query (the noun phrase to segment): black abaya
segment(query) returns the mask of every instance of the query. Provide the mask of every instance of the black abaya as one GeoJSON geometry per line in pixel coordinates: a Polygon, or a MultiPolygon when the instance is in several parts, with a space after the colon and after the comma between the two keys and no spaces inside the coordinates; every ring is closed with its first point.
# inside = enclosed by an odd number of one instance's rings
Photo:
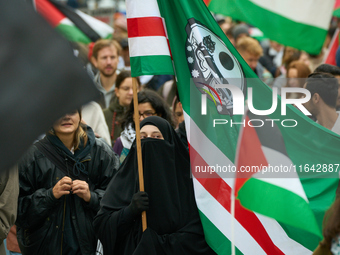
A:
{"type": "Polygon", "coordinates": [[[105,255],[112,254],[126,255],[131,254],[155,255],[164,254],[214,254],[205,241],[203,231],[194,197],[193,185],[190,175],[190,167],[189,156],[187,151],[173,129],[167,121],[159,117],[151,116],[141,122],[141,128],[146,125],[153,125],[159,128],[165,140],[147,138],[142,140],[142,151],[145,189],[149,198],[149,209],[147,213],[147,230],[142,233],[141,216],[135,217],[131,216],[127,208],[131,201],[133,195],[139,191],[136,147],[134,143],[127,157],[120,168],[117,174],[111,181],[101,202],[101,208],[94,222],[96,232],[103,245],[105,255]]]}

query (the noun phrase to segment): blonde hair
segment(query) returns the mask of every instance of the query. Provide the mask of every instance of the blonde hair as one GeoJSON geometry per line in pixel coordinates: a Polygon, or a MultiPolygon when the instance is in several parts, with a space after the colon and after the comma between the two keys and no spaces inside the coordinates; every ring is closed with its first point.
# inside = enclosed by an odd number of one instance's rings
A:
{"type": "Polygon", "coordinates": [[[92,54],[92,55],[96,60],[98,57],[98,53],[101,49],[112,46],[116,47],[117,53],[120,57],[122,49],[120,44],[115,40],[105,39],[101,39],[97,41],[96,41],[93,47],[92,54]]]}
{"type": "MultiPolygon", "coordinates": [[[[77,111],[79,115],[80,119],[79,125],[76,131],[75,132],[73,141],[74,151],[80,148],[79,147],[79,146],[83,138],[84,146],[85,147],[86,145],[88,140],[88,136],[86,132],[86,128],[87,129],[85,124],[81,123],[82,118],[81,111],[79,108],[77,111]]],[[[52,135],[56,135],[54,130],[52,127],[48,133],[52,135]]]]}
{"type": "Polygon", "coordinates": [[[240,52],[247,52],[252,55],[254,55],[257,57],[259,57],[263,55],[263,50],[258,41],[257,40],[250,37],[243,37],[239,39],[238,40],[236,44],[236,49],[240,52]]]}
{"type": "Polygon", "coordinates": [[[80,149],[79,148],[79,144],[80,145],[82,138],[84,143],[84,147],[85,147],[88,140],[88,138],[87,134],[85,130],[86,130],[86,125],[80,123],[77,130],[76,131],[74,135],[74,150],[80,149]]]}

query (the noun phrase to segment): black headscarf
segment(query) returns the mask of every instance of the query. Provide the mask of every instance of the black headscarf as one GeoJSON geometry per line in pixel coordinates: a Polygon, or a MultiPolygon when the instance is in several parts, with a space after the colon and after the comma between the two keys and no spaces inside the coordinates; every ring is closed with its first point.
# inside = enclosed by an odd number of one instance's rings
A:
{"type": "Polygon", "coordinates": [[[142,149],[144,185],[149,197],[149,209],[147,213],[147,229],[143,234],[140,217],[130,220],[126,220],[125,209],[130,203],[133,195],[139,191],[137,160],[137,154],[135,142],[117,174],[111,181],[101,202],[101,208],[94,222],[96,231],[104,247],[104,254],[143,254],[147,255],[158,254],[214,254],[205,241],[203,231],[194,197],[193,184],[190,175],[190,166],[189,155],[187,151],[174,130],[168,122],[160,117],[153,116],[147,118],[141,122],[141,128],[146,125],[156,126],[162,133],[164,140],[149,138],[141,140],[142,149]]]}

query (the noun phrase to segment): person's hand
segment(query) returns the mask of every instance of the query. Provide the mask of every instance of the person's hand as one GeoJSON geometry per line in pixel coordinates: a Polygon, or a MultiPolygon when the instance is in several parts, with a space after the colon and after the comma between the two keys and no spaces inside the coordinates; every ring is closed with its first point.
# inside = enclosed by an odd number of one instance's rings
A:
{"type": "Polygon", "coordinates": [[[56,199],[59,199],[61,196],[70,194],[72,182],[72,179],[69,177],[66,176],[57,182],[57,183],[53,188],[52,190],[53,194],[56,199]]]}
{"type": "Polygon", "coordinates": [[[136,216],[149,209],[149,201],[148,194],[145,192],[138,192],[133,195],[129,208],[132,214],[136,216]]]}
{"type": "Polygon", "coordinates": [[[72,193],[77,195],[81,198],[86,202],[89,202],[91,198],[91,194],[90,192],[88,183],[84,181],[78,180],[74,180],[72,186],[71,184],[72,192],[72,193]]]}

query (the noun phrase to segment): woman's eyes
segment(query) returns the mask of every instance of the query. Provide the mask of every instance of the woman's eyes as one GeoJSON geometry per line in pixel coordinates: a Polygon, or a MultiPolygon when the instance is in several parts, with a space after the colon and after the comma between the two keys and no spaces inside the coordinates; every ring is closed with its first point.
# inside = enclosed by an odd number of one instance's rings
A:
{"type": "MultiPolygon", "coordinates": [[[[153,135],[149,138],[162,139],[162,136],[160,135],[153,135]]],[[[146,135],[142,135],[141,134],[140,139],[144,139],[149,137],[146,135]]]]}
{"type": "Polygon", "coordinates": [[[156,135],[152,136],[152,138],[161,139],[163,138],[163,136],[159,134],[160,135],[156,135]]]}

